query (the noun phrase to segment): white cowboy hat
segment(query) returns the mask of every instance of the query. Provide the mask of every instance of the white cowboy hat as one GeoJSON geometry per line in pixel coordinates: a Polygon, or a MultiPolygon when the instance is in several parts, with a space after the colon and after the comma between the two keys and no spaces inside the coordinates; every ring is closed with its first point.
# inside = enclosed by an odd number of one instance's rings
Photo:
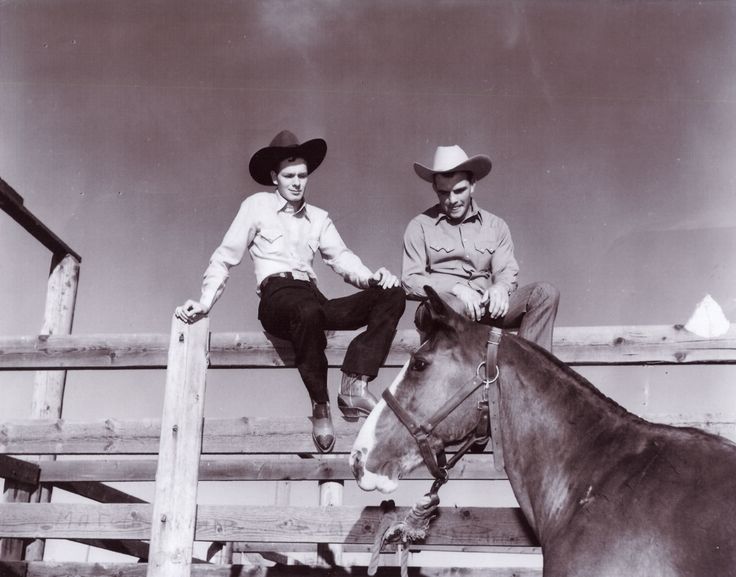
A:
{"type": "Polygon", "coordinates": [[[476,155],[469,158],[463,149],[457,145],[451,146],[438,146],[435,152],[433,164],[432,168],[426,167],[418,163],[414,163],[414,169],[418,176],[424,180],[433,183],[435,174],[448,173],[460,171],[465,171],[470,172],[473,176],[475,181],[482,179],[491,171],[492,163],[489,157],[485,155],[476,155]]]}

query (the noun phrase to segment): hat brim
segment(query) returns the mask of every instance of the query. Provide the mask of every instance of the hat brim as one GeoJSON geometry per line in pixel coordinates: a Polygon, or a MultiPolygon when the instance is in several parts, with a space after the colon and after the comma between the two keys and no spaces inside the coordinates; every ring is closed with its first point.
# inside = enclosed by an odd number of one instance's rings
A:
{"type": "Polygon", "coordinates": [[[439,170],[435,170],[418,163],[414,163],[414,170],[419,177],[428,182],[433,183],[435,174],[442,174],[458,172],[462,171],[471,173],[476,181],[481,179],[488,175],[492,167],[492,163],[489,157],[484,155],[476,155],[454,167],[447,169],[439,170]]]}
{"type": "Polygon", "coordinates": [[[257,183],[266,186],[274,185],[270,172],[276,169],[281,161],[288,158],[303,158],[307,165],[307,169],[310,174],[319,167],[326,155],[327,146],[325,140],[317,138],[305,142],[299,145],[282,147],[278,146],[268,146],[257,151],[251,158],[249,165],[249,170],[252,177],[257,183]]]}

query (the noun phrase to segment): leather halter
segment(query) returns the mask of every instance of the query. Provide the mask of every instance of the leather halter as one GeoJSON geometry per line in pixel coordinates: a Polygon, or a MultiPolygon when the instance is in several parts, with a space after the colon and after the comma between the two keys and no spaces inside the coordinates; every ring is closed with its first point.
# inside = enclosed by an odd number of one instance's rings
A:
{"type": "Polygon", "coordinates": [[[383,397],[390,408],[408,430],[417,443],[425,464],[436,480],[433,490],[448,480],[449,476],[448,471],[474,444],[483,442],[495,437],[494,458],[497,470],[503,463],[500,441],[500,429],[498,425],[498,393],[497,386],[499,370],[496,360],[502,333],[501,329],[492,326],[487,340],[486,359],[477,366],[475,378],[460,389],[436,412],[424,423],[418,423],[398,402],[388,388],[383,391],[383,397]],[[429,440],[435,428],[440,423],[480,387],[483,387],[482,396],[477,405],[478,416],[474,430],[465,437],[462,445],[448,463],[444,448],[437,453],[432,450],[429,440]],[[495,367],[495,375],[490,379],[488,375],[488,367],[495,367]],[[489,414],[494,405],[496,410],[492,420],[489,414]],[[489,407],[489,390],[492,402],[489,407]]]}

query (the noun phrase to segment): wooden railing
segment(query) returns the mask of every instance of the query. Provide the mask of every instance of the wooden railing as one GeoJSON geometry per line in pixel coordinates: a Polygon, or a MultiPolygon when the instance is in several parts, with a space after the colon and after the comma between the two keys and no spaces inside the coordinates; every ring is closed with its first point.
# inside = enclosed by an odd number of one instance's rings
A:
{"type": "MultiPolygon", "coordinates": [[[[0,475],[24,487],[58,486],[98,502],[81,504],[7,502],[0,505],[0,537],[19,539],[71,539],[131,554],[149,563],[94,564],[0,561],[0,575],[149,575],[153,576],[303,574],[305,569],[283,566],[267,569],[228,564],[214,565],[192,557],[192,540],[233,543],[242,551],[270,552],[270,558],[278,559],[280,553],[313,550],[320,544],[339,544],[347,551],[367,551],[375,536],[381,513],[377,507],[333,506],[206,506],[197,504],[197,480],[304,481],[338,482],[352,479],[346,457],[359,426],[335,418],[338,439],[334,455],[315,455],[311,435],[304,418],[277,418],[203,419],[204,385],[207,368],[293,367],[293,354],[287,343],[271,341],[262,333],[210,334],[207,319],[190,326],[173,321],[171,335],[115,335],[0,337],[0,370],[36,370],[168,368],[162,420],[110,420],[76,421],[54,418],[13,420],[0,426],[0,475]],[[104,484],[116,481],[151,481],[156,480],[154,504],[142,502],[104,484]],[[40,455],[65,455],[65,460],[26,462],[25,458],[40,455]],[[93,461],[81,455],[105,456],[93,461]]],[[[557,328],[554,352],[571,365],[671,364],[736,364],[736,328],[716,339],[701,339],[676,326],[557,328]]],[[[537,545],[518,509],[445,506],[421,549],[500,551],[526,550],[537,545]]],[[[490,453],[465,456],[453,473],[454,479],[498,479],[490,453]]],[[[413,330],[400,333],[385,364],[400,367],[418,340],[413,330]]],[[[331,366],[339,366],[350,336],[342,334],[329,337],[328,359],[331,366]]],[[[540,575],[537,569],[508,568],[495,570],[464,569],[462,575],[540,575]]],[[[734,422],[673,422],[695,425],[720,433],[733,434],[734,422]]],[[[421,569],[421,575],[443,575],[440,569],[421,569]]],[[[429,479],[428,471],[418,470],[412,478],[429,479]]],[[[395,569],[385,567],[383,574],[393,574],[395,569]]]]}

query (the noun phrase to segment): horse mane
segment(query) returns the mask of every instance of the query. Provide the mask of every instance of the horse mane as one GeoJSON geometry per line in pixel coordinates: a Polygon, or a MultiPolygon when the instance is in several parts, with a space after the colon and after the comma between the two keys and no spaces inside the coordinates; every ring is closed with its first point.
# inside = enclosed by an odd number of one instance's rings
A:
{"type": "Polygon", "coordinates": [[[644,420],[630,412],[614,400],[604,394],[588,380],[548,351],[535,343],[514,334],[505,332],[502,341],[502,347],[504,342],[508,342],[522,351],[522,355],[526,357],[526,364],[532,364],[538,369],[549,375],[550,380],[557,379],[563,379],[586,399],[595,405],[608,410],[615,416],[640,421],[644,420]]]}
{"type": "Polygon", "coordinates": [[[651,422],[631,412],[603,393],[588,380],[545,349],[535,343],[511,333],[505,332],[502,341],[502,346],[504,341],[521,350],[523,355],[527,357],[526,363],[533,363],[551,375],[550,378],[564,378],[578,391],[584,395],[596,405],[608,411],[615,417],[622,418],[633,424],[647,428],[651,431],[667,435],[685,435],[698,437],[704,440],[712,440],[717,439],[719,443],[735,444],[729,440],[698,428],[685,426],[676,426],[668,424],[651,422]]]}

